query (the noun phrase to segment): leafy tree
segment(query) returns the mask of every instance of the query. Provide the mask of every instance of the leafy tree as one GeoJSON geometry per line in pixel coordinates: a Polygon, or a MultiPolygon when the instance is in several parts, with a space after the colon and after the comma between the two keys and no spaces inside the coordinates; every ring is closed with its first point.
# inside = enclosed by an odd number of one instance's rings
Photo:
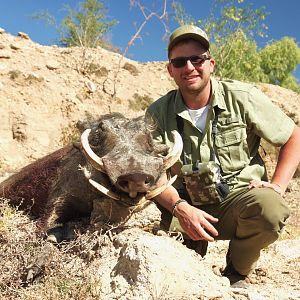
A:
{"type": "Polygon", "coordinates": [[[56,19],[47,11],[40,11],[32,16],[33,19],[45,21],[48,25],[54,26],[60,35],[59,42],[61,45],[69,47],[74,46],[92,47],[101,46],[105,48],[114,49],[108,42],[103,39],[104,35],[117,23],[115,20],[111,21],[105,21],[107,12],[102,2],[98,0],[85,0],[79,3],[79,9],[73,9],[69,6],[65,5],[64,7],[67,12],[67,16],[62,20],[61,24],[58,24],[56,19]]]}
{"type": "Polygon", "coordinates": [[[299,53],[300,49],[292,38],[285,38],[279,41],[271,43],[261,50],[258,50],[254,36],[264,37],[268,26],[263,23],[267,14],[264,7],[255,9],[250,5],[246,5],[244,0],[214,0],[212,6],[210,14],[205,20],[196,20],[186,13],[183,7],[179,1],[174,2],[173,7],[175,14],[174,18],[180,25],[187,24],[194,24],[199,26],[207,32],[210,38],[212,54],[216,60],[215,74],[219,77],[258,82],[258,81],[281,85],[299,92],[300,86],[292,73],[300,62],[299,53]]]}
{"type": "Polygon", "coordinates": [[[298,83],[296,77],[291,74],[289,74],[284,80],[281,84],[281,86],[285,87],[294,91],[300,94],[300,84],[298,83]]]}
{"type": "Polygon", "coordinates": [[[243,31],[238,30],[229,35],[224,42],[224,51],[219,51],[217,44],[212,44],[211,50],[214,54],[213,55],[216,60],[215,72],[218,77],[224,78],[228,78],[245,81],[250,81],[255,82],[260,81],[264,81],[265,77],[261,68],[261,59],[257,52],[257,47],[256,42],[247,38],[243,31]]]}
{"type": "Polygon", "coordinates": [[[103,39],[104,34],[108,32],[116,23],[116,21],[105,21],[106,10],[104,7],[103,3],[97,0],[86,0],[79,4],[80,8],[78,11],[66,6],[68,12],[68,16],[64,18],[62,22],[63,32],[60,42],[64,45],[69,46],[74,46],[95,47],[99,45],[103,46],[105,43],[103,39]]]}
{"type": "Polygon", "coordinates": [[[274,42],[264,47],[259,53],[261,60],[261,66],[268,79],[268,82],[272,84],[276,84],[291,88],[297,83],[292,73],[300,62],[300,49],[296,43],[293,38],[288,37],[284,37],[283,39],[274,42]]]}

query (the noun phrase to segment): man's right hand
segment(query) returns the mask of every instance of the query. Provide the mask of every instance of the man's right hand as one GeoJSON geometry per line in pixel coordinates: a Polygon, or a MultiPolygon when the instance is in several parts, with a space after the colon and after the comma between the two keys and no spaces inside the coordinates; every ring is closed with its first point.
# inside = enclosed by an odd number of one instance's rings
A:
{"type": "Polygon", "coordinates": [[[199,240],[214,241],[214,237],[218,236],[218,232],[212,224],[218,222],[218,219],[207,213],[191,205],[186,202],[182,202],[175,207],[174,215],[178,218],[181,226],[189,237],[193,240],[199,240]]]}
{"type": "MultiPolygon", "coordinates": [[[[214,237],[219,236],[217,231],[212,224],[218,222],[218,219],[207,213],[191,205],[187,202],[182,202],[177,205],[172,212],[172,209],[177,200],[180,199],[179,195],[177,191],[173,186],[170,186],[154,198],[156,202],[157,202],[171,212],[177,217],[182,228],[186,233],[192,240],[199,240],[214,241],[214,237]]],[[[167,177],[166,176],[161,179],[161,184],[167,181],[167,177]]]]}

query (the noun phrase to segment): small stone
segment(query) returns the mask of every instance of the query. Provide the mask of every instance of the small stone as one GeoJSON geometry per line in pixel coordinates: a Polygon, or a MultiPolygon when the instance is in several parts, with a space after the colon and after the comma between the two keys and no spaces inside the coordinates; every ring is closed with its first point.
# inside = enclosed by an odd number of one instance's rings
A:
{"type": "Polygon", "coordinates": [[[44,78],[43,77],[38,75],[34,73],[31,73],[27,75],[26,78],[27,80],[31,81],[35,81],[40,82],[44,81],[44,78]]]}
{"type": "Polygon", "coordinates": [[[0,54],[0,58],[10,59],[11,58],[11,54],[9,52],[1,51],[0,54]]]}
{"type": "Polygon", "coordinates": [[[21,47],[19,45],[15,44],[10,44],[10,48],[14,50],[19,50],[21,47]]]}
{"type": "Polygon", "coordinates": [[[59,64],[57,61],[49,61],[46,65],[46,66],[49,70],[53,70],[58,69],[60,65],[59,64]]]}
{"type": "Polygon", "coordinates": [[[28,39],[30,39],[28,34],[23,32],[18,32],[18,36],[24,39],[30,40],[28,39]]]}
{"type": "Polygon", "coordinates": [[[4,29],[0,27],[0,34],[6,33],[5,32],[5,30],[4,29]]]}
{"type": "Polygon", "coordinates": [[[91,81],[87,81],[89,82],[85,82],[85,84],[88,89],[90,93],[94,93],[95,92],[97,88],[95,84],[91,81]]]}
{"type": "Polygon", "coordinates": [[[0,43],[0,49],[4,49],[5,47],[5,45],[4,44],[0,43]]]}
{"type": "Polygon", "coordinates": [[[26,123],[22,121],[16,120],[12,125],[12,131],[13,139],[18,140],[16,141],[22,142],[26,140],[27,139],[26,128],[27,124],[26,123]]]}

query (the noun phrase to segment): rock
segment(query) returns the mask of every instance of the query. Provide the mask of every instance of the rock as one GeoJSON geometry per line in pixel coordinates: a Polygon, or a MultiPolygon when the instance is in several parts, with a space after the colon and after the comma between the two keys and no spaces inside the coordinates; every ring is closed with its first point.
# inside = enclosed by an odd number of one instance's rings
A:
{"type": "Polygon", "coordinates": [[[91,81],[87,81],[89,82],[85,82],[85,84],[88,89],[88,90],[90,93],[94,93],[97,89],[96,85],[91,81]]]}
{"type": "Polygon", "coordinates": [[[187,299],[191,300],[202,299],[234,299],[228,280],[220,276],[215,275],[210,267],[200,256],[177,241],[168,237],[160,237],[149,234],[137,229],[129,229],[117,235],[113,241],[114,247],[110,252],[110,259],[105,258],[105,263],[100,263],[101,267],[95,275],[99,280],[104,300],[115,299],[128,299],[135,300],[158,299],[187,299]]]}
{"type": "Polygon", "coordinates": [[[18,36],[24,39],[30,40],[28,39],[30,39],[28,34],[27,34],[23,32],[18,32],[18,36]]]}
{"type": "Polygon", "coordinates": [[[12,131],[13,139],[17,140],[18,142],[22,142],[26,140],[27,139],[27,135],[26,131],[27,123],[22,119],[24,119],[23,116],[19,116],[21,117],[15,117],[12,124],[12,131]]]}
{"type": "Polygon", "coordinates": [[[282,256],[287,260],[297,259],[300,260],[300,246],[299,248],[300,242],[300,238],[293,240],[289,240],[277,241],[276,245],[275,243],[274,245],[275,251],[276,253],[281,255],[282,256]]]}
{"type": "Polygon", "coordinates": [[[35,73],[31,73],[27,75],[26,78],[28,80],[33,82],[34,81],[40,82],[44,81],[44,78],[43,77],[38,75],[35,73]]]}
{"type": "Polygon", "coordinates": [[[4,44],[0,43],[0,49],[4,49],[6,46],[4,44]]]}
{"type": "Polygon", "coordinates": [[[6,33],[5,32],[5,30],[4,29],[0,27],[0,34],[6,33]]]}
{"type": "Polygon", "coordinates": [[[11,53],[6,51],[0,51],[0,60],[2,58],[6,59],[10,59],[11,57],[11,53]]]}
{"type": "Polygon", "coordinates": [[[50,61],[46,64],[46,67],[50,70],[54,70],[58,69],[60,65],[57,61],[52,60],[50,61]]]}
{"type": "Polygon", "coordinates": [[[19,50],[21,47],[19,45],[15,44],[10,44],[10,48],[14,50],[19,50]]]}

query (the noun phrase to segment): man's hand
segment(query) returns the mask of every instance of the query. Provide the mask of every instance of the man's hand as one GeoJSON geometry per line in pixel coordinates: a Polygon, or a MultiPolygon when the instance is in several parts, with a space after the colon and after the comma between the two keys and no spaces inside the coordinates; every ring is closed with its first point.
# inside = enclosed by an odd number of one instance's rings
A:
{"type": "Polygon", "coordinates": [[[215,236],[219,236],[217,231],[212,224],[218,222],[218,219],[203,211],[197,208],[192,206],[186,202],[182,202],[177,205],[174,212],[179,221],[181,226],[189,237],[193,240],[204,240],[212,242],[215,236]]]}
{"type": "Polygon", "coordinates": [[[248,186],[249,189],[254,188],[263,188],[261,187],[270,188],[272,189],[281,195],[285,194],[283,189],[279,184],[275,183],[271,183],[266,181],[258,180],[251,180],[248,186]]]}

